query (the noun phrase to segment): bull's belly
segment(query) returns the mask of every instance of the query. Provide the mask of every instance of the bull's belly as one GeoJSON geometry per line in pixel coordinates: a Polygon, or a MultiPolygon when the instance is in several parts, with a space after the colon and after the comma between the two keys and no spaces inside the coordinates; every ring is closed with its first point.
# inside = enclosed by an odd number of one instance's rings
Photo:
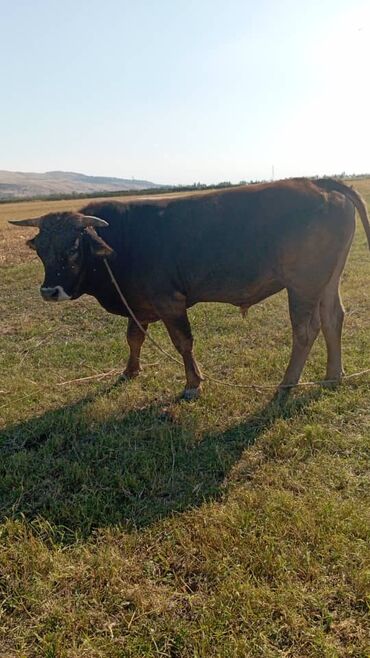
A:
{"type": "Polygon", "coordinates": [[[281,282],[274,279],[270,279],[265,281],[256,281],[251,284],[239,286],[225,285],[214,288],[209,286],[204,289],[200,288],[191,292],[187,297],[187,305],[190,306],[200,302],[211,302],[228,303],[233,305],[247,308],[257,303],[282,290],[284,286],[281,282]]]}

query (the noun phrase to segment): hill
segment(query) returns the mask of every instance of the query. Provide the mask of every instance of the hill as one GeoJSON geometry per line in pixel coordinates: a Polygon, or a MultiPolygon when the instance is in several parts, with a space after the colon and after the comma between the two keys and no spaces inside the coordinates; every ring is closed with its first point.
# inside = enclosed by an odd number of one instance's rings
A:
{"type": "Polygon", "coordinates": [[[96,176],[91,176],[74,172],[54,171],[43,173],[15,172],[0,170],[0,200],[49,196],[55,195],[88,194],[102,192],[111,192],[133,190],[152,189],[160,186],[148,181],[143,180],[96,176]]]}

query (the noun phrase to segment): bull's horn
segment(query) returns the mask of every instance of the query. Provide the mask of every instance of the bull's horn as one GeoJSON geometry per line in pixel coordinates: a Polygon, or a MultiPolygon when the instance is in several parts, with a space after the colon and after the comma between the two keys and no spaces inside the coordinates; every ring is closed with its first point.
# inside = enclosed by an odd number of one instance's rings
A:
{"type": "Polygon", "coordinates": [[[43,217],[36,217],[36,218],[17,220],[8,220],[10,224],[21,226],[36,227],[40,227],[40,225],[43,219],[43,217]]]}
{"type": "Polygon", "coordinates": [[[81,222],[84,226],[101,227],[105,227],[109,226],[109,223],[102,219],[95,216],[83,215],[81,215],[81,222]]]}

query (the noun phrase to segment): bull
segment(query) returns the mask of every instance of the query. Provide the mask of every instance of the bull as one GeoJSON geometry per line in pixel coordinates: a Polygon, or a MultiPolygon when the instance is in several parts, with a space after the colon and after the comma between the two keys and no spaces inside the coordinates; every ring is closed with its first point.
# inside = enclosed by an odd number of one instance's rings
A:
{"type": "MultiPolygon", "coordinates": [[[[326,380],[339,382],[342,376],[341,336],[344,313],[339,290],[339,283],[355,231],[355,206],[358,211],[370,245],[370,224],[364,200],[353,189],[333,179],[292,179],[284,181],[203,192],[180,198],[166,198],[132,202],[94,201],[77,212],[52,213],[36,218],[11,221],[15,225],[37,227],[40,232],[27,242],[42,260],[46,273],[40,292],[45,301],[56,302],[76,299],[84,294],[93,296],[108,312],[128,317],[128,313],[110,279],[104,260],[108,259],[119,286],[144,330],[153,322],[162,320],[175,347],[183,359],[186,378],[184,397],[190,399],[199,395],[203,378],[193,353],[193,338],[186,309],[199,302],[226,302],[241,308],[243,313],[251,306],[283,289],[287,290],[293,339],[291,357],[280,386],[284,388],[296,385],[312,346],[321,327],[327,350],[326,380]]],[[[145,336],[129,316],[127,338],[130,351],[125,374],[129,379],[140,372],[140,352],[145,336]]]]}

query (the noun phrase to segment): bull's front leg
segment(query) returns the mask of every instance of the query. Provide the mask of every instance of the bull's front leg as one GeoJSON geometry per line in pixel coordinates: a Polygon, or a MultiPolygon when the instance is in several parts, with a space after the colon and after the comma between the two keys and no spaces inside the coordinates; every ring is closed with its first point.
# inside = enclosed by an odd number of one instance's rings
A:
{"type": "Polygon", "coordinates": [[[193,339],[190,324],[186,312],[181,315],[174,318],[163,318],[164,323],[175,347],[183,359],[184,363],[186,378],[186,384],[183,394],[183,398],[187,400],[191,400],[199,397],[201,390],[201,384],[203,378],[192,351],[193,347],[193,339]]]}
{"type": "MultiPolygon", "coordinates": [[[[143,333],[132,319],[129,319],[127,329],[127,340],[130,350],[129,358],[123,376],[128,379],[136,377],[141,370],[140,361],[140,353],[145,337],[144,333],[143,333]]],[[[146,323],[141,323],[144,330],[147,331],[148,324],[146,323]]]]}

